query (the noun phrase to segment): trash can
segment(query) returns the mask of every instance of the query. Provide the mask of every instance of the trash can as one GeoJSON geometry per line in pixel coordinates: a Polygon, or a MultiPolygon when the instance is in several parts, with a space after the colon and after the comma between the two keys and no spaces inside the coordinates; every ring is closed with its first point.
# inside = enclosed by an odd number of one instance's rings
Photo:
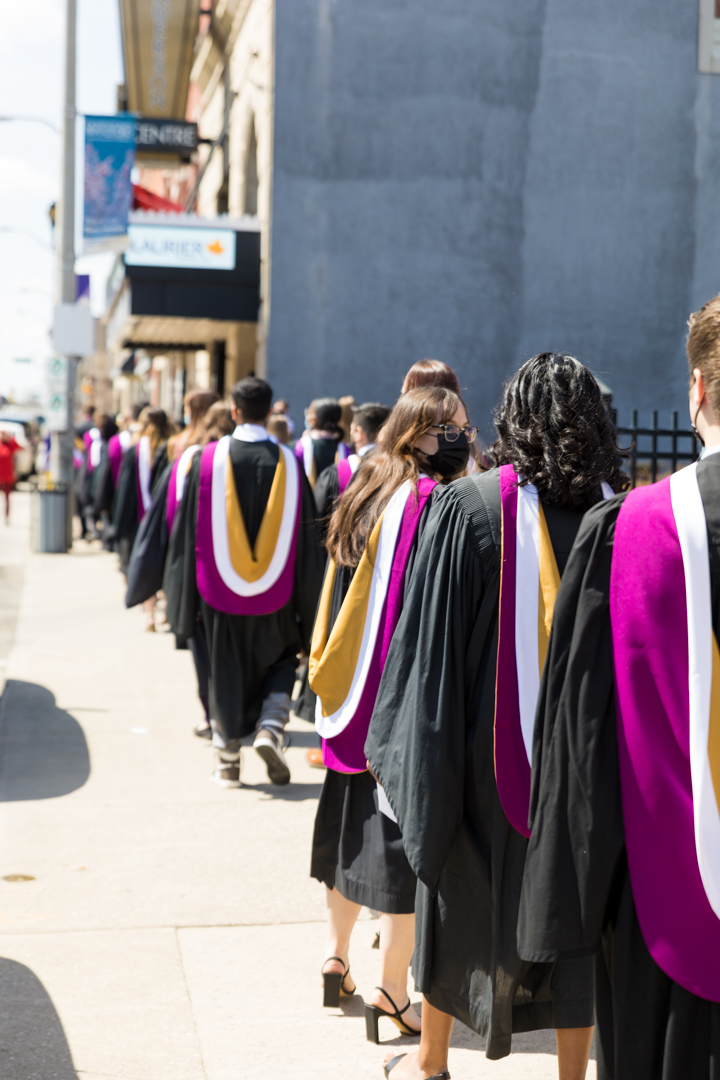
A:
{"type": "Polygon", "coordinates": [[[32,550],[45,553],[63,553],[67,552],[66,533],[66,523],[68,496],[68,485],[60,482],[53,484],[49,482],[39,484],[33,491],[31,498],[31,542],[32,550]]]}

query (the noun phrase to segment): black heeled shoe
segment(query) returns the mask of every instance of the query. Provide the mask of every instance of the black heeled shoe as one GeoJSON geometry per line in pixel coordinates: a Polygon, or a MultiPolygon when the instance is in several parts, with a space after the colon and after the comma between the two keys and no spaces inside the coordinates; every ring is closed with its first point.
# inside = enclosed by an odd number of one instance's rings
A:
{"type": "Polygon", "coordinates": [[[326,959],[321,968],[321,974],[323,978],[323,1006],[337,1008],[339,1005],[341,992],[345,996],[352,996],[355,992],[355,988],[348,992],[344,984],[350,973],[349,964],[343,974],[336,972],[325,973],[324,968],[329,961],[337,961],[345,967],[344,961],[340,958],[334,956],[326,959]]]}
{"type": "Polygon", "coordinates": [[[420,1035],[420,1031],[409,1027],[402,1018],[403,1014],[410,1008],[411,1002],[409,998],[405,1007],[399,1010],[390,995],[381,987],[375,987],[388,999],[394,1011],[390,1012],[370,1004],[365,1004],[366,1035],[368,1041],[379,1044],[378,1024],[381,1017],[386,1017],[392,1020],[403,1034],[416,1036],[420,1035]]]}
{"type": "MultiPolygon", "coordinates": [[[[390,1073],[400,1060],[408,1055],[405,1054],[401,1054],[391,1059],[384,1067],[384,1074],[386,1078],[390,1078],[390,1073]]],[[[431,1076],[428,1080],[451,1080],[450,1072],[446,1071],[431,1076]]]]}

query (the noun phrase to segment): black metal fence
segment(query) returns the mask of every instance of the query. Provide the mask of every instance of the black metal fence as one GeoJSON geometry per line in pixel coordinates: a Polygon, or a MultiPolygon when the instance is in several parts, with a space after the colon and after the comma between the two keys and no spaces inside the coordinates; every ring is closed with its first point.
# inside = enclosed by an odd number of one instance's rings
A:
{"type": "Polygon", "coordinates": [[[701,448],[695,435],[691,429],[678,430],[678,413],[673,411],[671,428],[658,428],[658,412],[653,410],[650,427],[638,427],[638,411],[633,409],[631,427],[618,427],[619,442],[623,446],[629,437],[631,444],[626,446],[629,456],[625,468],[631,479],[631,484],[655,482],[659,478],[674,472],[683,465],[696,460],[701,448]]]}

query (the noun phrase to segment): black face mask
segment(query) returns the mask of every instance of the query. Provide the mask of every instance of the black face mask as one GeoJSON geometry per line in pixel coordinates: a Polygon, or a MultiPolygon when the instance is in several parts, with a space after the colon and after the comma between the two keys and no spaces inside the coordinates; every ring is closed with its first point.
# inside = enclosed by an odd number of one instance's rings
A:
{"type": "Polygon", "coordinates": [[[431,455],[421,452],[428,463],[431,472],[445,479],[452,477],[462,472],[467,465],[470,453],[470,447],[466,435],[461,433],[455,441],[449,442],[443,433],[437,437],[438,448],[436,452],[431,455]]]}

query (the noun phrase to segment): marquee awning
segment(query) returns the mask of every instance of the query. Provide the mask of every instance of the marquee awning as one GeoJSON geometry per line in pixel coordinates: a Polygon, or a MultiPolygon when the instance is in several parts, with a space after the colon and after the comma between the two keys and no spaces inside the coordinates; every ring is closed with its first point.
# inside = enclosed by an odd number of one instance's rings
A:
{"type": "Polygon", "coordinates": [[[185,116],[194,45],[198,29],[200,0],[119,0],[128,110],[144,117],[181,119],[185,116]]]}

